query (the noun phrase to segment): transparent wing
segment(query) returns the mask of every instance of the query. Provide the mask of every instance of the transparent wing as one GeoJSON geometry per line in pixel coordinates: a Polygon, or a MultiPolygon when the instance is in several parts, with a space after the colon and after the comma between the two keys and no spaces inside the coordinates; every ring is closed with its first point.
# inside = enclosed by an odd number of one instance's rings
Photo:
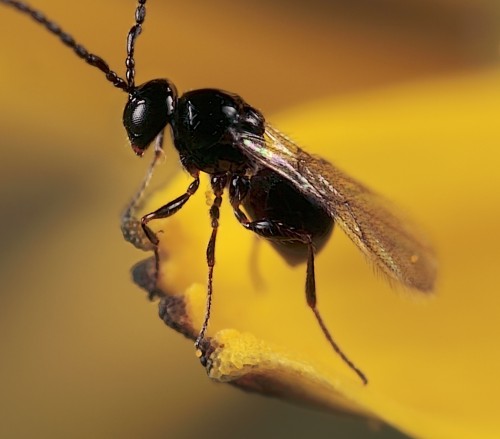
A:
{"type": "Polygon", "coordinates": [[[264,139],[248,133],[241,135],[241,148],[244,153],[261,165],[273,170],[295,185],[306,196],[313,199],[324,208],[357,246],[375,265],[391,278],[410,288],[426,292],[432,290],[436,277],[437,265],[434,251],[423,235],[413,223],[396,211],[392,204],[363,185],[336,168],[324,159],[308,154],[281,133],[270,126],[266,125],[264,139]]]}

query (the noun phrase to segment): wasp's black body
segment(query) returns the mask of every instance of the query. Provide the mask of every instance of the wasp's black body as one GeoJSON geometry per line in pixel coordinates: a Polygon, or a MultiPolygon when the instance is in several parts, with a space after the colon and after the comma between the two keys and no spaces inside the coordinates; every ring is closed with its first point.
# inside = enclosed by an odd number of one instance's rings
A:
{"type": "MultiPolygon", "coordinates": [[[[238,219],[248,228],[262,236],[280,243],[280,248],[298,249],[303,256],[309,241],[318,246],[322,245],[333,227],[333,221],[326,211],[277,173],[258,163],[245,153],[241,146],[245,139],[252,138],[253,142],[265,143],[265,120],[262,114],[237,95],[216,89],[203,89],[190,91],[177,98],[176,87],[167,80],[153,80],[133,90],[124,111],[123,121],[134,151],[140,156],[167,124],[171,126],[173,141],[185,169],[196,178],[199,172],[210,174],[215,189],[223,189],[228,185],[232,205],[236,210],[238,219]],[[239,209],[241,203],[254,221],[249,221],[239,209]]],[[[169,216],[171,210],[164,207],[147,217],[144,224],[155,218],[169,216]]],[[[147,233],[154,240],[152,233],[146,228],[147,233]]],[[[179,204],[173,203],[172,209],[177,208],[179,204]]]]}
{"type": "Polygon", "coordinates": [[[201,348],[209,320],[215,259],[215,246],[219,223],[219,211],[224,191],[228,190],[230,203],[236,218],[245,228],[270,241],[291,264],[307,260],[306,283],[306,298],[330,344],[348,366],[366,383],[366,377],[347,357],[332,338],[317,309],[314,264],[315,253],[324,245],[337,223],[365,255],[387,276],[412,289],[423,291],[431,291],[436,275],[436,265],[432,249],[413,227],[405,221],[380,197],[363,185],[340,171],[325,160],[310,155],[268,124],[261,113],[249,105],[238,95],[215,89],[192,90],[179,96],[175,84],[165,79],[151,80],[139,86],[135,86],[135,44],[145,18],[147,0],[138,0],[134,26],[130,29],[127,40],[126,79],[119,77],[102,58],[89,52],[39,11],[17,0],[0,0],[0,4],[11,6],[33,18],[89,64],[101,70],[115,87],[127,92],[128,98],[123,115],[123,122],[134,152],[141,157],[151,144],[155,144],[155,159],[141,187],[127,212],[134,211],[151,176],[162,146],[165,129],[169,127],[182,164],[193,179],[184,194],[141,218],[138,230],[143,230],[147,240],[127,229],[127,239],[141,248],[158,245],[159,239],[149,225],[150,221],[170,216],[178,211],[199,188],[201,172],[209,175],[214,197],[210,211],[212,233],[207,247],[208,285],[207,303],[204,322],[196,342],[197,348],[201,348]]]}

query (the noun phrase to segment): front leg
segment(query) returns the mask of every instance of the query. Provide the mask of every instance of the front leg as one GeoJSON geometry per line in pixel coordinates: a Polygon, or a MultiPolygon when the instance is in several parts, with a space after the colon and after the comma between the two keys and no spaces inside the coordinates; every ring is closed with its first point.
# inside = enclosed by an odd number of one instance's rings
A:
{"type": "Polygon", "coordinates": [[[149,185],[156,167],[163,155],[163,144],[164,132],[162,131],[155,140],[154,156],[152,161],[141,184],[129,203],[122,215],[121,220],[121,229],[125,240],[129,242],[137,248],[147,251],[153,249],[151,242],[143,233],[140,220],[137,219],[136,212],[140,207],[143,201],[145,191],[149,185]]]}
{"type": "Polygon", "coordinates": [[[172,215],[182,208],[182,207],[197,190],[200,182],[198,170],[190,172],[194,178],[193,182],[188,187],[185,193],[151,213],[144,215],[141,219],[141,225],[144,232],[149,241],[156,247],[158,245],[159,241],[156,235],[147,224],[152,220],[166,218],[172,215]]]}
{"type": "MultiPolygon", "coordinates": [[[[144,249],[151,249],[154,253],[154,266],[153,285],[156,287],[159,273],[159,265],[160,261],[158,247],[159,241],[155,232],[153,232],[147,224],[152,220],[157,219],[165,218],[170,216],[177,212],[189,199],[197,190],[200,182],[199,177],[199,171],[194,171],[190,174],[195,178],[188,187],[185,193],[174,200],[166,204],[155,211],[143,216],[141,219],[140,224],[145,237],[144,240],[149,244],[150,248],[141,247],[144,249]]],[[[154,294],[149,297],[152,297],[156,294],[154,294]]]]}

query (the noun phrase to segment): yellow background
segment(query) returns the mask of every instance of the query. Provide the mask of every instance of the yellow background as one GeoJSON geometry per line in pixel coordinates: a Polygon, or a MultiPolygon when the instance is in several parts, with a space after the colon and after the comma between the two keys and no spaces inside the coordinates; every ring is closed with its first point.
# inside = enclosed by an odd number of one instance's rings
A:
{"type": "MultiPolygon", "coordinates": [[[[337,2],[233,2],[219,0],[211,2],[151,2],[137,50],[137,82],[167,75],[182,90],[211,86],[237,92],[313,151],[323,153],[354,175],[406,206],[430,230],[441,255],[443,270],[434,318],[428,323],[415,317],[423,308],[404,300],[397,305],[381,282],[374,279],[352,247],[344,245],[354,264],[343,264],[337,295],[319,299],[344,315],[342,330],[356,333],[348,344],[370,361],[388,338],[410,333],[406,358],[417,348],[434,393],[420,392],[418,406],[429,409],[451,405],[446,425],[465,420],[470,406],[485,410],[468,424],[491,422],[497,393],[498,278],[498,149],[498,76],[493,72],[498,62],[498,13],[496,1],[393,1],[337,2]],[[434,358],[447,358],[442,349],[452,339],[451,353],[463,351],[463,364],[444,370],[434,358]],[[340,291],[351,282],[374,283],[374,291],[357,291],[355,298],[344,298],[340,291]],[[370,313],[384,322],[384,330],[360,331],[359,326],[370,313]],[[336,132],[338,144],[324,145],[322,130],[336,132]],[[397,313],[376,308],[389,300],[397,313]],[[453,119],[446,119],[444,135],[441,122],[449,107],[453,119]],[[446,391],[441,391],[442,376],[446,376],[446,391]],[[297,109],[278,118],[278,111],[297,109]]],[[[112,437],[260,437],[289,436],[400,437],[387,429],[371,432],[363,425],[210,384],[194,357],[192,344],[167,329],[156,316],[156,308],[129,279],[128,268],[143,256],[122,241],[118,226],[119,213],[140,179],[146,166],[129,151],[120,120],[125,97],[30,20],[2,6],[0,76],[1,118],[0,122],[2,230],[0,318],[0,435],[7,437],[112,437]]],[[[136,3],[120,1],[74,3],[41,0],[36,4],[91,50],[104,57],[116,71],[122,72],[125,39],[136,3]]],[[[393,379],[386,369],[374,372],[403,394],[412,388],[393,379]]],[[[177,156],[169,150],[164,174],[176,168],[177,156]]],[[[384,363],[393,368],[400,352],[384,353],[384,363]]],[[[331,252],[342,262],[343,241],[331,252]]],[[[204,216],[190,222],[209,222],[204,216]]]]}

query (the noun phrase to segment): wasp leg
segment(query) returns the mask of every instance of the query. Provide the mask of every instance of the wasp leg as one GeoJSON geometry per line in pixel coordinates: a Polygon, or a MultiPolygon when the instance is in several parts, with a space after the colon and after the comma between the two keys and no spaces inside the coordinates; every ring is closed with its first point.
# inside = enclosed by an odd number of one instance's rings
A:
{"type": "Polygon", "coordinates": [[[365,375],[346,355],[333,338],[322,318],[317,307],[314,262],[314,248],[311,235],[305,231],[299,230],[283,222],[265,218],[251,222],[240,207],[242,201],[248,192],[250,183],[247,177],[241,176],[233,176],[230,185],[230,198],[234,213],[239,222],[247,229],[267,239],[284,242],[300,242],[308,246],[308,258],[307,262],[305,290],[307,303],[313,312],[324,335],[334,350],[349,368],[355,372],[365,385],[368,381],[365,375]]]}
{"type": "Polygon", "coordinates": [[[334,350],[340,357],[359,377],[365,385],[368,383],[367,377],[346,355],[337,343],[336,343],[321,316],[317,307],[314,267],[314,249],[311,241],[308,245],[309,252],[307,265],[306,286],[306,297],[308,305],[312,310],[326,338],[334,350]]]}
{"type": "Polygon", "coordinates": [[[162,131],[155,140],[155,144],[154,157],[141,184],[126,208],[121,217],[121,229],[125,240],[129,242],[137,248],[147,251],[155,249],[151,242],[143,232],[141,225],[141,221],[137,218],[136,213],[141,206],[144,196],[145,191],[149,185],[155,169],[163,154],[163,138],[164,132],[162,131]]]}
{"type": "MultiPolygon", "coordinates": [[[[195,343],[196,350],[199,350],[205,336],[210,317],[213,288],[213,272],[215,264],[215,251],[216,239],[219,225],[220,209],[222,202],[222,197],[224,189],[227,184],[227,180],[228,178],[226,174],[222,174],[218,175],[212,175],[210,181],[213,192],[215,196],[210,210],[210,214],[212,233],[207,247],[206,254],[208,269],[207,296],[205,310],[204,320],[200,331],[195,343]]],[[[203,353],[200,350],[199,355],[203,363],[205,361],[203,353]]]]}
{"type": "Polygon", "coordinates": [[[158,238],[154,232],[150,228],[147,224],[152,220],[166,218],[174,214],[183,207],[183,206],[196,191],[199,187],[200,180],[199,179],[199,171],[194,171],[192,175],[194,179],[187,189],[186,192],[177,198],[166,204],[155,211],[143,216],[141,219],[141,226],[148,240],[156,247],[159,242],[158,238]]]}
{"type": "Polygon", "coordinates": [[[159,264],[160,260],[159,256],[158,247],[159,240],[155,232],[153,232],[147,224],[152,220],[166,218],[177,212],[189,199],[197,190],[200,182],[199,177],[199,172],[195,170],[192,174],[194,179],[187,189],[185,193],[174,200],[166,204],[155,211],[143,216],[139,223],[142,229],[142,233],[145,237],[144,239],[149,245],[154,252],[155,269],[152,284],[157,285],[159,270],[159,264]]]}

